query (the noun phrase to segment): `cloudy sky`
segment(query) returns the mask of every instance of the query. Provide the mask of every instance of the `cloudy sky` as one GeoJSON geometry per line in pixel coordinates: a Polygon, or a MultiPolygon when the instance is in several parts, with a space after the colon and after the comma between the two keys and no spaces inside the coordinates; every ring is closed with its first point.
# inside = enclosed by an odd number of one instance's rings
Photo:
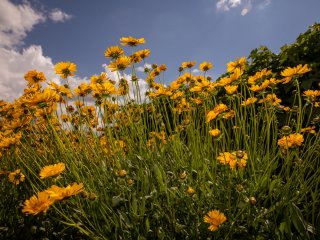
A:
{"type": "Polygon", "coordinates": [[[297,36],[306,30],[308,26],[320,21],[320,0],[163,0],[159,1],[153,0],[96,0],[92,1],[74,0],[0,0],[0,99],[11,101],[21,93],[25,85],[23,77],[28,70],[35,69],[45,72],[47,78],[59,81],[53,70],[54,64],[60,61],[72,61],[78,65],[78,74],[75,80],[80,82],[95,74],[102,72],[107,61],[104,57],[104,52],[107,47],[118,44],[121,37],[130,35],[139,38],[143,36],[146,40],[145,48],[151,49],[151,56],[148,60],[149,63],[165,64],[169,67],[164,79],[169,83],[178,76],[177,70],[182,61],[211,61],[214,67],[210,74],[215,78],[226,70],[226,63],[237,57],[248,56],[251,50],[262,45],[266,45],[273,51],[277,53],[282,45],[294,42],[297,36]]]}

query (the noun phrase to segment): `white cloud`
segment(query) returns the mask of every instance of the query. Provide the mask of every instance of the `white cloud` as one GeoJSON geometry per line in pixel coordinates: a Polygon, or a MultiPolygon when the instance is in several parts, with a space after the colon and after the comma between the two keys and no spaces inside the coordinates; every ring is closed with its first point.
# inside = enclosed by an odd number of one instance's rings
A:
{"type": "Polygon", "coordinates": [[[145,68],[149,68],[150,69],[151,68],[151,64],[146,63],[144,66],[140,66],[136,68],[136,71],[140,72],[144,72],[145,68]]]}
{"type": "Polygon", "coordinates": [[[0,74],[1,78],[0,85],[0,93],[1,99],[8,101],[12,101],[17,98],[23,93],[23,89],[26,87],[27,83],[24,79],[24,74],[30,70],[37,69],[35,70],[43,72],[48,80],[54,80],[55,82],[59,82],[59,78],[55,75],[54,68],[51,58],[43,56],[43,52],[41,46],[32,45],[21,52],[11,49],[0,48],[0,74]]]}
{"type": "Polygon", "coordinates": [[[32,8],[28,2],[23,3],[18,5],[15,5],[8,0],[0,0],[0,47],[11,47],[21,43],[26,36],[29,31],[31,31],[34,26],[35,25],[45,20],[45,18],[42,13],[38,12],[32,8]]]}
{"type": "Polygon", "coordinates": [[[242,7],[241,15],[244,16],[248,14],[253,8],[253,1],[257,7],[255,7],[261,10],[270,5],[272,0],[218,0],[216,6],[218,10],[227,11],[229,11],[231,8],[242,7]]]}
{"type": "Polygon", "coordinates": [[[193,68],[192,73],[199,73],[200,72],[199,69],[194,69],[193,68]]]}
{"type": "Polygon", "coordinates": [[[241,13],[242,17],[243,16],[247,15],[251,10],[252,9],[252,5],[251,1],[248,1],[248,2],[242,10],[241,13]]]}
{"type": "MultiPolygon", "coordinates": [[[[57,83],[61,83],[59,77],[55,74],[54,65],[50,57],[43,55],[42,47],[34,45],[29,46],[20,51],[17,50],[16,47],[23,44],[24,39],[34,26],[46,20],[46,18],[43,13],[36,10],[30,5],[28,1],[24,1],[20,4],[14,4],[8,0],[0,0],[0,99],[8,101],[12,101],[20,96],[27,84],[24,78],[25,73],[34,69],[44,73],[48,81],[52,80],[57,83]]],[[[49,16],[54,21],[64,21],[70,19],[71,16],[58,9],[53,9],[49,16]]],[[[75,86],[81,78],[75,77],[70,79],[70,85],[75,86]]]]}
{"type": "Polygon", "coordinates": [[[229,8],[234,8],[240,5],[241,5],[242,1],[243,0],[218,0],[218,1],[216,5],[217,9],[220,10],[227,11],[231,9],[229,8]]]}
{"type": "Polygon", "coordinates": [[[54,9],[50,12],[49,17],[50,19],[55,22],[64,22],[71,19],[72,17],[72,16],[64,12],[59,9],[54,9]]]}

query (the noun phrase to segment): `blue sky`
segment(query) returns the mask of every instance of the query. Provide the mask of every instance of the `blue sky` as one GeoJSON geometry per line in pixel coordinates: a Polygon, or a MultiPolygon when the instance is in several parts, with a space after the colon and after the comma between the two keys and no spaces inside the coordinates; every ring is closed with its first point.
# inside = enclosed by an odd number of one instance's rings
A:
{"type": "MultiPolygon", "coordinates": [[[[320,22],[320,0],[314,0],[175,0],[164,0],[160,1],[144,0],[119,0],[115,1],[101,0],[88,1],[80,0],[17,0],[13,1],[5,0],[0,0],[0,15],[1,16],[1,5],[9,8],[9,4],[21,10],[23,6],[36,15],[28,22],[21,21],[20,25],[28,25],[23,29],[18,31],[10,29],[17,27],[10,20],[0,17],[0,46],[4,52],[0,56],[0,68],[6,68],[6,59],[15,53],[13,60],[19,56],[28,58],[21,69],[28,69],[28,64],[33,54],[38,53],[37,57],[44,57],[39,63],[42,70],[46,68],[40,64],[45,63],[46,67],[61,61],[72,61],[77,64],[79,79],[103,72],[102,64],[108,63],[104,56],[104,52],[107,47],[118,44],[120,37],[127,36],[142,37],[146,38],[146,44],[139,48],[148,48],[152,51],[147,63],[167,64],[166,82],[170,82],[178,76],[177,69],[183,61],[196,61],[198,65],[203,61],[209,61],[213,63],[214,67],[210,74],[215,78],[225,71],[227,62],[242,56],[248,56],[251,50],[262,45],[268,46],[273,51],[277,53],[282,45],[294,42],[297,36],[315,22],[320,22]],[[11,36],[11,43],[2,43],[1,37],[10,32],[19,32],[11,36]],[[22,51],[28,50],[31,46],[36,47],[28,54],[22,51]]],[[[10,76],[7,72],[0,72],[0,87],[1,95],[1,81],[7,81],[7,89],[10,76]]],[[[29,69],[33,69],[38,64],[30,64],[29,69]]]]}

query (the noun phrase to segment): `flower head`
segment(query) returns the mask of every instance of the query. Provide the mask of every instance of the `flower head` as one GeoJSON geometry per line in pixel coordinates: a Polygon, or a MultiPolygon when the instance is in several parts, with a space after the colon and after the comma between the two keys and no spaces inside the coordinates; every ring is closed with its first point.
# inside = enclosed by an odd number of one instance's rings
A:
{"type": "Polygon", "coordinates": [[[148,49],[142,49],[144,50],[140,50],[134,53],[137,55],[142,59],[147,58],[150,54],[150,50],[148,49]]]}
{"type": "Polygon", "coordinates": [[[110,63],[108,66],[108,67],[112,72],[117,71],[125,70],[129,65],[130,67],[131,61],[130,57],[124,56],[120,56],[120,57],[115,60],[115,61],[110,63]]]}
{"type": "Polygon", "coordinates": [[[298,133],[293,133],[295,134],[290,134],[289,136],[285,136],[278,140],[278,145],[282,148],[287,150],[287,149],[296,147],[301,146],[304,141],[303,135],[298,133]]]}
{"type": "Polygon", "coordinates": [[[137,46],[139,44],[143,44],[145,43],[145,39],[143,38],[139,38],[139,39],[131,37],[131,36],[127,37],[123,37],[120,39],[121,45],[126,46],[137,46]]]}
{"type": "Polygon", "coordinates": [[[286,68],[285,70],[281,72],[281,76],[285,77],[284,78],[282,81],[282,85],[283,84],[290,82],[293,77],[301,75],[310,71],[312,71],[311,70],[307,64],[306,64],[302,66],[302,64],[300,64],[295,67],[291,68],[291,67],[286,68]]]}
{"type": "Polygon", "coordinates": [[[56,73],[60,75],[63,78],[67,78],[69,76],[74,76],[74,74],[77,70],[76,68],[76,64],[75,64],[71,62],[60,62],[55,65],[55,69],[56,73]]]}
{"type": "Polygon", "coordinates": [[[105,52],[105,57],[108,58],[116,59],[122,55],[124,54],[124,52],[122,48],[118,46],[113,46],[108,48],[107,48],[105,52]]]}
{"type": "Polygon", "coordinates": [[[225,86],[224,89],[225,89],[227,94],[232,95],[233,94],[237,91],[238,85],[227,85],[229,86],[225,86]]]}
{"type": "Polygon", "coordinates": [[[199,67],[202,72],[206,72],[207,71],[213,67],[212,63],[208,62],[204,61],[206,62],[202,62],[199,67]]]}
{"type": "Polygon", "coordinates": [[[28,82],[28,86],[31,87],[31,86],[39,84],[41,82],[47,81],[46,80],[46,78],[43,72],[37,72],[36,70],[32,70],[28,72],[27,72],[24,77],[27,82],[28,82]]]}
{"type": "Polygon", "coordinates": [[[221,135],[221,131],[218,129],[213,129],[209,131],[209,134],[214,137],[219,137],[221,135]]]}
{"type": "Polygon", "coordinates": [[[45,167],[41,169],[40,174],[39,174],[41,179],[43,179],[54,176],[57,176],[65,170],[65,164],[63,163],[57,163],[57,164],[46,166],[45,167]]]}
{"type": "Polygon", "coordinates": [[[186,193],[190,195],[191,196],[196,192],[195,189],[190,186],[189,186],[187,190],[186,189],[186,193]]]}
{"type": "Polygon", "coordinates": [[[29,199],[24,202],[24,206],[22,211],[23,213],[36,215],[42,212],[46,212],[49,208],[49,206],[53,204],[54,202],[52,198],[45,192],[40,192],[36,195],[34,195],[29,199]]]}
{"type": "Polygon", "coordinates": [[[74,183],[71,185],[66,186],[68,187],[59,187],[55,185],[51,186],[49,189],[45,190],[46,194],[47,194],[55,201],[59,201],[64,199],[65,198],[70,197],[74,195],[76,195],[84,191],[84,187],[82,183],[78,184],[79,183],[74,183]]]}
{"type": "Polygon", "coordinates": [[[185,69],[186,68],[191,68],[197,63],[194,61],[189,61],[187,62],[183,62],[181,66],[181,68],[185,69]]]}
{"type": "Polygon", "coordinates": [[[226,105],[221,103],[222,104],[218,104],[215,108],[214,106],[214,109],[208,112],[207,117],[207,122],[211,122],[210,121],[215,119],[220,113],[224,112],[229,109],[228,108],[226,105]]]}
{"type": "Polygon", "coordinates": [[[240,57],[242,58],[238,58],[233,62],[229,62],[227,65],[227,71],[230,73],[235,71],[235,69],[240,69],[242,71],[244,70],[246,62],[246,58],[244,57],[240,57]]]}
{"type": "Polygon", "coordinates": [[[255,103],[258,99],[255,97],[251,97],[247,99],[241,103],[241,106],[247,106],[255,103]]]}
{"type": "Polygon", "coordinates": [[[213,211],[209,211],[207,215],[204,217],[204,221],[205,223],[209,223],[211,225],[207,228],[211,231],[216,231],[219,227],[222,224],[227,220],[226,216],[224,214],[217,210],[211,210],[213,211]]]}
{"type": "Polygon", "coordinates": [[[25,180],[25,175],[21,173],[21,170],[19,169],[15,170],[14,172],[10,172],[8,175],[8,177],[9,181],[16,185],[18,185],[25,180]]]}

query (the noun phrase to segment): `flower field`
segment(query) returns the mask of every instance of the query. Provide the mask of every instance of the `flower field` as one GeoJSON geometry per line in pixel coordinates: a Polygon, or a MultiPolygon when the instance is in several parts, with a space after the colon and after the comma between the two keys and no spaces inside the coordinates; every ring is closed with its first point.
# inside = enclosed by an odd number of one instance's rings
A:
{"type": "Polygon", "coordinates": [[[62,84],[47,80],[45,73],[32,69],[24,75],[26,86],[23,95],[12,102],[0,101],[0,186],[1,198],[0,221],[0,239],[225,239],[319,239],[320,235],[320,158],[319,112],[320,102],[320,91],[315,89],[301,89],[302,78],[313,72],[313,67],[303,63],[274,72],[268,67],[252,73],[248,70],[252,64],[243,57],[227,63],[227,72],[215,81],[207,73],[214,67],[211,62],[183,62],[178,71],[178,77],[169,83],[163,81],[163,75],[167,68],[165,64],[147,67],[146,60],[150,54],[150,49],[143,49],[144,38],[122,37],[119,45],[106,48],[105,55],[109,62],[108,69],[117,74],[117,79],[111,79],[106,72],[91,77],[89,83],[81,83],[75,88],[70,87],[69,81],[77,72],[77,64],[69,62],[56,63],[55,70],[62,84]],[[139,66],[143,67],[148,88],[146,92],[141,91],[136,71],[139,66]],[[279,96],[279,89],[291,85],[290,101],[279,96]],[[196,66],[200,69],[199,75],[191,72],[196,66]]]}

